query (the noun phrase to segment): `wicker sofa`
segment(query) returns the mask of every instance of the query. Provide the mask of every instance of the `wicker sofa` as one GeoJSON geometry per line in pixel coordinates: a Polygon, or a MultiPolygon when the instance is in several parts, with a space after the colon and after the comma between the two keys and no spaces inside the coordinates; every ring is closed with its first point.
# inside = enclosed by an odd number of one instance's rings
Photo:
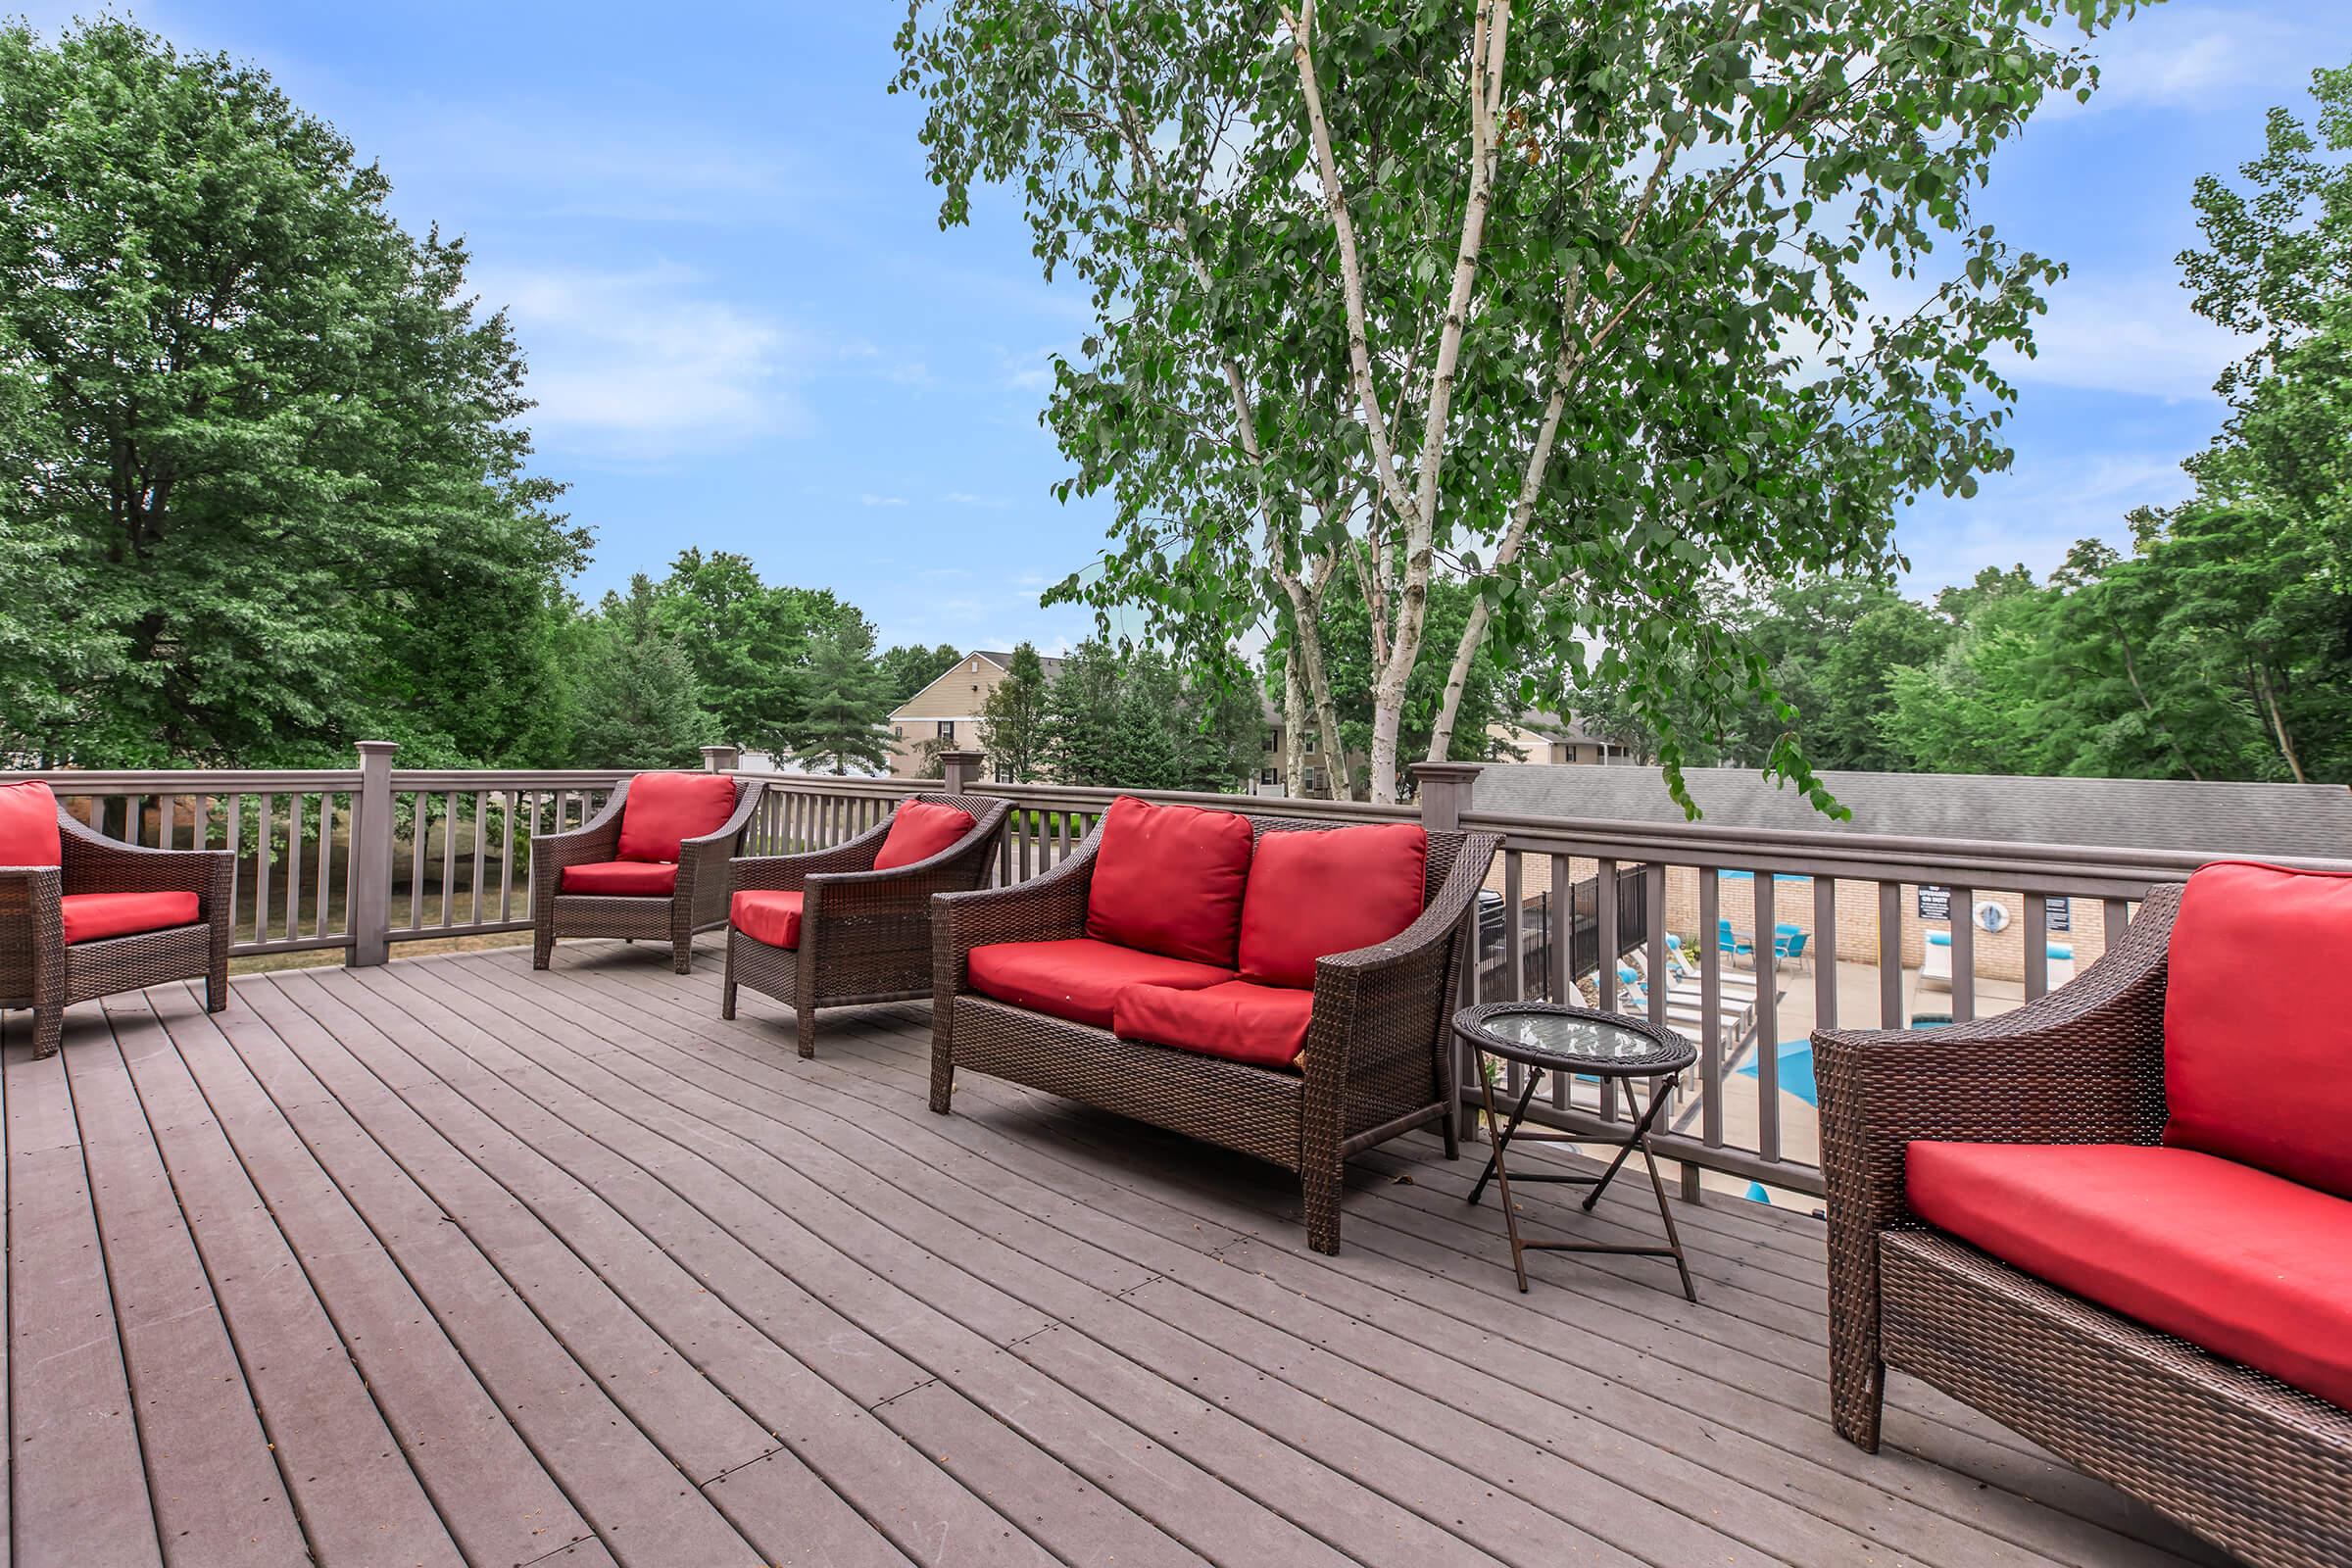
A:
{"type": "Polygon", "coordinates": [[[912,797],[877,826],[842,844],[803,854],[736,858],[730,867],[733,887],[720,1015],[734,1019],[739,986],[746,986],[794,1007],[798,1055],[814,1056],[818,1007],[908,1000],[932,995],[932,915],[933,895],[975,889],[985,882],[1010,808],[1005,801],[958,795],[926,794],[912,797]],[[923,854],[937,838],[909,837],[911,807],[960,814],[966,826],[943,847],[923,854]]]}
{"type": "Polygon", "coordinates": [[[66,1005],[171,981],[204,978],[209,1011],[226,1006],[233,855],[229,850],[164,850],[128,845],[92,832],[60,807],[45,783],[0,785],[7,799],[0,803],[0,1008],[32,1008],[36,1055],[46,1056],[58,1051],[66,1005]]]}
{"type": "MultiPolygon", "coordinates": [[[[2185,914],[2180,887],[2152,890],[2125,937],[2081,978],[2011,1013],[1919,1033],[1822,1030],[1814,1035],[1829,1199],[1832,1410],[1837,1431],[1864,1449],[1878,1448],[1885,1369],[1893,1366],[1941,1389],[2263,1568],[2337,1568],[2352,1560],[2352,1416],[2342,1402],[2352,1372],[2352,1188],[2343,1187],[2352,1070],[2340,1004],[2352,958],[2352,883],[2325,891],[2338,911],[2301,985],[2247,988],[2244,957],[2277,949],[2225,933],[2197,880],[2185,914]],[[2216,1019],[2238,1038],[2212,1039],[2216,1019]]],[[[2278,894],[2242,905],[2241,928],[2274,918],[2278,894]]]]}
{"type": "MultiPolygon", "coordinates": [[[[1499,839],[1484,832],[1430,832],[1411,922],[1369,945],[1322,954],[1311,962],[1311,990],[1277,1000],[1303,1017],[1303,1053],[1294,1059],[1242,1060],[1160,1043],[1168,1034],[1144,1023],[1123,1039],[1115,1017],[1112,1028],[984,994],[972,981],[973,955],[985,949],[1068,942],[1077,952],[1102,930],[1099,890],[1105,839],[1122,808],[1118,804],[1066,860],[1034,879],[1007,887],[942,896],[935,902],[932,1109],[948,1113],[958,1067],[1019,1082],[1263,1158],[1301,1177],[1309,1245],[1324,1253],[1339,1250],[1344,1164],[1347,1155],[1425,1125],[1441,1129],[1448,1157],[1457,1154],[1450,1025],[1461,967],[1460,936],[1499,839]]],[[[1364,831],[1271,815],[1217,812],[1247,822],[1250,856],[1272,836],[1364,831]]],[[[1120,1004],[1145,991],[1161,996],[1157,985],[1120,992],[1120,1004]]],[[[1300,925],[1322,929],[1328,922],[1300,913],[1300,925]]],[[[1297,1050],[1285,1038],[1273,1057],[1297,1050]]]]}
{"type": "Polygon", "coordinates": [[[558,938],[599,937],[668,942],[675,973],[690,974],[693,937],[724,924],[730,893],[729,865],[760,798],[762,786],[723,774],[641,774],[615,787],[601,812],[575,830],[531,836],[531,886],[535,969],[548,969],[558,938]],[[669,796],[696,786],[701,800],[664,800],[659,819],[653,819],[649,798],[658,791],[669,796]],[[639,799],[638,826],[629,819],[633,792],[639,799]],[[682,823],[698,832],[666,831],[682,823]]]}

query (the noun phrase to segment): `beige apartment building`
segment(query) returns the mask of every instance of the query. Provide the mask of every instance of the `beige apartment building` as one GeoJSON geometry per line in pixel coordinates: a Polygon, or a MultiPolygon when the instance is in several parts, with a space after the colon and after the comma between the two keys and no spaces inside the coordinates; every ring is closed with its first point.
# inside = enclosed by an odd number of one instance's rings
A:
{"type": "MultiPolygon", "coordinates": [[[[976,650],[894,710],[890,716],[892,777],[917,777],[937,770],[925,764],[937,751],[959,749],[985,751],[981,738],[981,718],[988,695],[1009,675],[1010,652],[976,650]]],[[[1062,661],[1051,657],[1041,659],[1049,681],[1056,675],[1062,661]]],[[[993,776],[994,769],[983,763],[983,776],[993,776]]]]}

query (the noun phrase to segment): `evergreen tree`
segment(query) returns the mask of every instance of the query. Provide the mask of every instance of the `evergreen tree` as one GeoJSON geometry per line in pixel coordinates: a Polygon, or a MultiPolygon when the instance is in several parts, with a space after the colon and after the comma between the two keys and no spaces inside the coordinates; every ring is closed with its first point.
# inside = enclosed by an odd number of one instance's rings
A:
{"type": "Polygon", "coordinates": [[[879,656],[879,662],[893,697],[894,706],[905,702],[957,663],[962,656],[953,645],[943,643],[927,649],[919,645],[895,645],[879,656]]]}
{"type": "Polygon", "coordinates": [[[1033,644],[1023,640],[1012,651],[1006,676],[994,687],[984,701],[980,726],[980,741],[994,767],[1022,783],[1036,780],[1044,760],[1044,738],[1049,685],[1043,662],[1033,644]]]}
{"type": "Polygon", "coordinates": [[[596,615],[574,631],[576,689],[573,699],[573,763],[582,766],[657,769],[699,765],[701,746],[713,743],[716,725],[704,706],[688,654],[658,618],[655,586],[643,573],[632,578],[629,595],[608,594],[596,615]]]}
{"type": "Polygon", "coordinates": [[[892,755],[886,718],[895,701],[882,672],[873,658],[873,632],[860,618],[836,623],[811,640],[808,666],[802,678],[801,714],[790,737],[793,755],[806,765],[845,775],[853,764],[874,772],[886,771],[892,755]]]}
{"type": "Polygon", "coordinates": [[[691,659],[706,702],[727,742],[780,754],[802,718],[803,682],[816,639],[858,613],[830,591],[763,583],[748,557],[690,548],[680,553],[659,589],[658,612],[691,659]]]}

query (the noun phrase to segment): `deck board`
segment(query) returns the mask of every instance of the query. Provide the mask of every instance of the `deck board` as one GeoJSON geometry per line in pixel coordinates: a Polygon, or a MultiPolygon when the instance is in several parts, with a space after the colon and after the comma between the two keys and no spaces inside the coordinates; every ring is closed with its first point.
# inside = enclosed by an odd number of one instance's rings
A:
{"type": "MultiPolygon", "coordinates": [[[[1820,1225],[1738,1202],[1678,1209],[1703,1300],[1692,1307],[1654,1260],[1544,1255],[1520,1297],[1494,1207],[1462,1203],[1477,1165],[1415,1137],[1353,1162],[1339,1258],[1306,1250],[1297,1188],[1271,1169],[968,1072],[952,1117],[927,1111],[928,1008],[910,1004],[828,1014],[813,1062],[796,1058],[786,1010],[746,993],[738,1021],[716,1018],[716,947],[684,978],[653,950],[575,942],[542,974],[518,949],[238,978],[220,1016],[183,985],[71,1012],[64,1057],[35,1063],[12,1016],[0,1091],[4,1102],[9,1489],[0,1568],[9,1562],[662,1563],[1527,1565],[1920,1563],[1925,1568],[2148,1568],[2222,1560],[2145,1510],[1933,1392],[1895,1379],[1885,1454],[1861,1456],[1827,1427],[1820,1225]]],[[[1536,1222],[1624,1241],[1655,1226],[1628,1187],[1590,1216],[1541,1188],[1523,1200],[1536,1222]]]]}

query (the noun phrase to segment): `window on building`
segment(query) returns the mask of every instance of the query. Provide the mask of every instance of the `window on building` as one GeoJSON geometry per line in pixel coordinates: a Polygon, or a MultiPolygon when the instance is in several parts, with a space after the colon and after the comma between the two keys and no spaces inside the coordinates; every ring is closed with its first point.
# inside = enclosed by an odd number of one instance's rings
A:
{"type": "Polygon", "coordinates": [[[956,724],[954,720],[943,720],[938,723],[937,735],[939,739],[952,742],[956,737],[956,724]]]}
{"type": "Polygon", "coordinates": [[[1264,752],[1269,754],[1273,753],[1276,747],[1276,735],[1270,728],[1261,738],[1261,748],[1264,752]]]}
{"type": "Polygon", "coordinates": [[[1274,785],[1277,781],[1277,774],[1274,768],[1263,768],[1260,775],[1260,784],[1268,786],[1274,785]]]}

